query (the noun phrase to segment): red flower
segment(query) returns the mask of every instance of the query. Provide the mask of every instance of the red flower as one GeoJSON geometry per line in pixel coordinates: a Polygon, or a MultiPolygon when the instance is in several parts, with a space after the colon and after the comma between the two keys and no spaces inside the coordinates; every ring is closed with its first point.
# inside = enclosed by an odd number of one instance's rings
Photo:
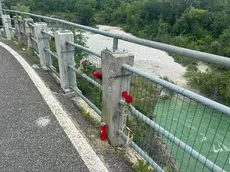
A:
{"type": "Polygon", "coordinates": [[[93,75],[94,78],[98,79],[102,79],[102,72],[94,72],[93,75]]]}
{"type": "Polygon", "coordinates": [[[128,92],[127,91],[123,91],[122,94],[122,98],[125,99],[126,99],[127,95],[128,97],[128,92]]]}
{"type": "Polygon", "coordinates": [[[131,104],[132,104],[133,100],[132,96],[128,95],[125,99],[126,103],[131,104]]]}
{"type": "Polygon", "coordinates": [[[127,104],[132,104],[133,100],[132,95],[131,97],[127,91],[123,91],[122,93],[122,97],[125,101],[127,104]]]}

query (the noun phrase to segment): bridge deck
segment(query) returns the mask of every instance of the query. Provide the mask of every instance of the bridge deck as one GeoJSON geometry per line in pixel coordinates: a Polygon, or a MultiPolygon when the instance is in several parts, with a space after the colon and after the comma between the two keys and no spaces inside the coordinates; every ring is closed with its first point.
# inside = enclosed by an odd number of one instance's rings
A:
{"type": "Polygon", "coordinates": [[[14,57],[7,51],[0,46],[0,99],[1,97],[0,106],[0,168],[2,172],[7,171],[45,171],[82,171],[87,172],[88,170],[80,156],[66,135],[37,89],[27,74],[14,57]]]}

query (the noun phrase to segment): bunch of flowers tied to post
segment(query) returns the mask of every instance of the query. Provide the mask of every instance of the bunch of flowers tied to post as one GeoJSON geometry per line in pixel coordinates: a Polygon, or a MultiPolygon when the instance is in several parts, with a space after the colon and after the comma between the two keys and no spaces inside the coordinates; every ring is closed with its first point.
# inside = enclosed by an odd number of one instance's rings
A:
{"type": "Polygon", "coordinates": [[[93,75],[94,78],[98,79],[102,79],[102,72],[94,72],[93,75]]]}
{"type": "Polygon", "coordinates": [[[133,97],[130,95],[129,94],[127,91],[123,91],[122,93],[122,97],[125,102],[126,102],[122,109],[122,116],[124,117],[125,123],[124,121],[124,126],[122,128],[122,132],[127,133],[125,134],[129,137],[128,138],[126,142],[126,145],[129,145],[131,142],[133,138],[133,131],[128,127],[126,125],[130,115],[130,110],[129,110],[133,101],[133,97]]]}
{"type": "Polygon", "coordinates": [[[125,101],[127,104],[132,104],[133,100],[132,95],[131,97],[127,91],[123,91],[122,93],[122,97],[125,101]]]}

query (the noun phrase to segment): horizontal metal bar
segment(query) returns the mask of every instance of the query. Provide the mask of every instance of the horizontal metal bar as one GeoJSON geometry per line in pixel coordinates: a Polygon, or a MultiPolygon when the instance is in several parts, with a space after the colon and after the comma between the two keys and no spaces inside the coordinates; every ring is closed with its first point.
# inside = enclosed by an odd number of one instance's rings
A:
{"type": "Polygon", "coordinates": [[[214,101],[200,95],[186,89],[161,79],[153,75],[151,75],[145,72],[143,72],[136,68],[130,66],[126,64],[124,64],[123,67],[125,69],[136,74],[145,78],[151,81],[160,85],[176,92],[186,97],[191,98],[191,99],[216,110],[225,114],[229,117],[230,117],[230,108],[226,106],[214,101]]]}
{"type": "Polygon", "coordinates": [[[38,43],[38,40],[37,40],[33,37],[32,36],[30,37],[31,39],[32,40],[36,43],[38,43]]]}
{"type": "MultiPolygon", "coordinates": [[[[172,142],[179,147],[184,150],[195,159],[208,168],[212,171],[215,172],[221,172],[225,171],[211,161],[192,148],[188,145],[183,142],[169,132],[159,125],[151,120],[151,119],[147,117],[137,110],[132,106],[130,106],[129,111],[134,115],[146,124],[148,125],[156,131],[163,135],[163,136],[167,138],[172,142]]],[[[124,104],[124,100],[120,103],[124,104]]]]}
{"type": "Polygon", "coordinates": [[[51,65],[50,68],[51,71],[56,74],[59,78],[60,80],[60,75],[57,71],[55,67],[51,65]]]}
{"type": "Polygon", "coordinates": [[[61,19],[48,17],[46,16],[39,15],[30,13],[17,11],[4,9],[2,10],[6,12],[11,12],[21,14],[27,15],[40,18],[44,19],[58,22],[68,25],[76,27],[80,29],[81,29],[95,33],[97,33],[105,36],[112,37],[117,37],[112,33],[111,33],[99,30],[99,29],[92,28],[87,26],[85,26],[78,24],[66,21],[61,19]]]}
{"type": "Polygon", "coordinates": [[[119,34],[108,32],[107,32],[97,29],[70,22],[63,20],[55,18],[48,17],[24,12],[9,10],[3,9],[3,11],[7,12],[11,12],[28,15],[30,16],[37,17],[62,23],[73,26],[77,28],[81,29],[95,33],[109,37],[114,38],[120,39],[126,41],[141,45],[165,51],[171,53],[173,53],[188,57],[194,58],[199,60],[224,66],[229,67],[230,67],[230,59],[227,57],[211,54],[197,51],[166,44],[148,40],[143,39],[132,36],[125,35],[123,34],[119,34]]]}
{"type": "Polygon", "coordinates": [[[33,49],[34,54],[39,58],[40,58],[39,54],[34,50],[33,49]]]}
{"type": "Polygon", "coordinates": [[[55,36],[54,35],[44,31],[41,31],[42,33],[54,38],[55,36]]]}
{"type": "MultiPolygon", "coordinates": [[[[132,141],[130,144],[130,145],[143,159],[156,170],[158,171],[156,172],[164,172],[164,170],[155,162],[137,145],[132,141]]],[[[128,139],[128,137],[120,130],[119,129],[119,133],[122,139],[126,142],[128,139]]]]}
{"type": "Polygon", "coordinates": [[[6,34],[2,33],[1,32],[1,36],[4,38],[7,38],[6,34]]]}
{"type": "Polygon", "coordinates": [[[75,47],[83,50],[98,57],[101,58],[101,55],[95,52],[94,52],[87,48],[78,44],[71,42],[67,41],[66,43],[75,47]]]}
{"type": "Polygon", "coordinates": [[[35,25],[30,22],[27,24],[32,27],[35,27],[33,26],[35,25]]]}
{"type": "Polygon", "coordinates": [[[48,52],[48,53],[57,59],[58,59],[58,55],[50,50],[51,49],[45,48],[44,47],[44,51],[48,52]]]}
{"type": "Polygon", "coordinates": [[[16,29],[14,28],[10,28],[8,29],[16,31],[16,29]]]}
{"type": "Polygon", "coordinates": [[[81,93],[79,89],[75,87],[75,88],[72,87],[71,89],[79,96],[96,112],[100,117],[102,115],[101,111],[89,100],[82,94],[81,93]]]}
{"type": "Polygon", "coordinates": [[[85,74],[80,72],[81,71],[78,71],[74,66],[70,66],[69,64],[69,68],[73,70],[79,75],[83,78],[85,79],[92,84],[101,90],[102,90],[102,86],[97,82],[92,79],[85,74]]]}
{"type": "Polygon", "coordinates": [[[14,34],[14,38],[15,36],[18,40],[18,35],[16,34],[14,34]]]}
{"type": "Polygon", "coordinates": [[[19,42],[18,38],[14,35],[12,38],[16,41],[19,42]]]}

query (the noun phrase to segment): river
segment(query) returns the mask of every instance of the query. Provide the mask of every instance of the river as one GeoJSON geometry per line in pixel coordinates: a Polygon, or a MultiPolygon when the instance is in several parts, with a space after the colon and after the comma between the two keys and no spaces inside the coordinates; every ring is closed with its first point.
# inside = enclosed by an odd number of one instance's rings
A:
{"type": "MultiPolygon", "coordinates": [[[[181,140],[197,151],[201,153],[204,157],[208,157],[208,159],[215,163],[220,167],[225,169],[226,171],[230,171],[230,134],[228,133],[230,125],[229,117],[218,112],[212,109],[196,103],[173,98],[175,99],[168,100],[160,100],[156,107],[154,114],[156,123],[160,124],[164,128],[181,140]]],[[[173,156],[177,158],[175,159],[182,169],[182,171],[211,171],[206,168],[203,169],[203,165],[202,165],[192,158],[180,148],[174,145],[168,140],[164,139],[168,146],[172,151],[173,156]],[[192,170],[195,168],[197,170],[192,170]]]]}

